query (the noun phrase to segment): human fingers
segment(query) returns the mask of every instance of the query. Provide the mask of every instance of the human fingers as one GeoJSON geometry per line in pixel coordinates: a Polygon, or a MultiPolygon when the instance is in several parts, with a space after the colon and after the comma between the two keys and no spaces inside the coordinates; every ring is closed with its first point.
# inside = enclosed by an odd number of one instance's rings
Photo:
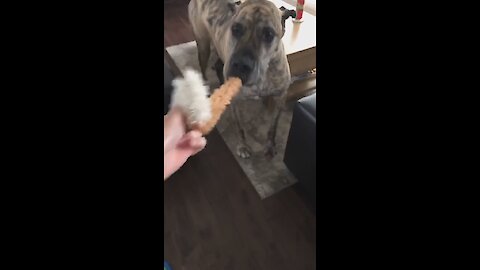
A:
{"type": "Polygon", "coordinates": [[[190,131],[182,138],[177,147],[183,151],[187,151],[188,155],[193,155],[197,153],[201,150],[206,146],[206,140],[199,131],[190,131]]]}
{"type": "Polygon", "coordinates": [[[192,149],[192,154],[190,155],[194,155],[196,154],[205,148],[206,144],[207,143],[205,138],[203,137],[202,137],[195,140],[190,141],[190,145],[192,149]]]}
{"type": "Polygon", "coordinates": [[[185,133],[185,126],[184,117],[181,111],[176,108],[172,108],[164,118],[164,154],[174,148],[175,146],[183,136],[185,133]]]}
{"type": "Polygon", "coordinates": [[[195,155],[205,147],[206,143],[206,139],[203,137],[198,137],[194,134],[190,134],[189,136],[184,136],[186,137],[181,144],[179,144],[173,149],[165,153],[164,158],[164,180],[179,169],[187,160],[191,156],[195,155]]]}
{"type": "Polygon", "coordinates": [[[194,130],[192,130],[184,134],[182,138],[178,141],[178,145],[184,145],[192,140],[194,140],[202,137],[202,133],[200,131],[194,130]]]}

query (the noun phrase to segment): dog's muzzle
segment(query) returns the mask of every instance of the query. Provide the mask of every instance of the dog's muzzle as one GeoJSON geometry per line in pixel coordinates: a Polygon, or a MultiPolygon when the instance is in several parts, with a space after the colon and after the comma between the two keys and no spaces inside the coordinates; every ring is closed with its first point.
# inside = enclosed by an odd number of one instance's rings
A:
{"type": "Polygon", "coordinates": [[[255,68],[255,58],[252,53],[248,52],[249,51],[245,51],[233,55],[230,62],[230,65],[227,72],[226,77],[239,77],[244,85],[248,84],[252,74],[255,68]]]}

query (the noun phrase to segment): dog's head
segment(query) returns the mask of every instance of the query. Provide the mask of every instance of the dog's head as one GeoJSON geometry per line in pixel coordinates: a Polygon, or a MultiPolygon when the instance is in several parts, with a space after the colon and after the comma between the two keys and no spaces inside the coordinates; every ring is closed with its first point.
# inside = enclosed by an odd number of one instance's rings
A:
{"type": "Polygon", "coordinates": [[[229,30],[227,30],[226,39],[228,43],[224,68],[224,77],[239,77],[242,81],[243,85],[248,86],[255,84],[259,78],[264,77],[268,68],[270,62],[276,55],[280,46],[282,46],[281,39],[284,33],[285,20],[292,15],[290,11],[285,9],[279,10],[272,2],[265,0],[248,0],[233,9],[234,13],[229,30]]]}

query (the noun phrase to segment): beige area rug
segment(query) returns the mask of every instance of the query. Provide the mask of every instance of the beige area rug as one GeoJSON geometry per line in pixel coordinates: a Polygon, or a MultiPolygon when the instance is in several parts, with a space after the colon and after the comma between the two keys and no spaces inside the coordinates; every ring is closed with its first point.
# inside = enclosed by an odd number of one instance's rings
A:
{"type": "MultiPolygon", "coordinates": [[[[250,124],[247,128],[247,143],[251,146],[253,151],[252,156],[248,159],[243,159],[237,156],[236,151],[237,142],[240,141],[238,131],[231,121],[232,115],[231,111],[227,109],[217,126],[217,129],[230,150],[245,173],[261,198],[264,199],[276,193],[297,182],[296,178],[290,173],[283,162],[284,153],[290,127],[294,102],[288,105],[288,110],[280,117],[277,133],[277,154],[273,159],[269,161],[264,158],[262,144],[265,140],[267,125],[262,125],[267,117],[271,117],[266,108],[261,101],[251,100],[253,101],[236,101],[242,113],[241,117],[250,124]]],[[[174,61],[178,68],[182,71],[189,67],[200,72],[197,53],[196,42],[191,42],[169,47],[168,46],[167,51],[174,61]]],[[[220,84],[215,72],[212,68],[218,56],[212,50],[207,71],[207,77],[211,90],[217,88],[220,84]]]]}

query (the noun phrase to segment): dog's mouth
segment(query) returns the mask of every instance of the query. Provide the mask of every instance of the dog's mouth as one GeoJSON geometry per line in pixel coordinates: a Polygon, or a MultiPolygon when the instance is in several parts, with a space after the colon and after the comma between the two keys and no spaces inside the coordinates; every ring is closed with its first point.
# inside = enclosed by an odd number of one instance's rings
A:
{"type": "Polygon", "coordinates": [[[233,77],[237,77],[241,79],[243,86],[250,86],[254,84],[258,79],[258,68],[257,63],[254,57],[249,53],[239,53],[239,56],[233,56],[229,62],[228,67],[226,71],[225,78],[233,77]]]}
{"type": "Polygon", "coordinates": [[[239,78],[242,82],[242,86],[245,87],[252,87],[256,85],[258,81],[255,75],[254,77],[253,74],[241,74],[234,72],[230,72],[226,74],[228,75],[223,77],[227,78],[234,77],[235,77],[239,78]]]}
{"type": "Polygon", "coordinates": [[[228,72],[226,76],[223,77],[227,78],[234,77],[239,78],[242,82],[242,86],[252,86],[253,84],[253,82],[252,82],[247,74],[241,74],[237,72],[228,72]]]}

